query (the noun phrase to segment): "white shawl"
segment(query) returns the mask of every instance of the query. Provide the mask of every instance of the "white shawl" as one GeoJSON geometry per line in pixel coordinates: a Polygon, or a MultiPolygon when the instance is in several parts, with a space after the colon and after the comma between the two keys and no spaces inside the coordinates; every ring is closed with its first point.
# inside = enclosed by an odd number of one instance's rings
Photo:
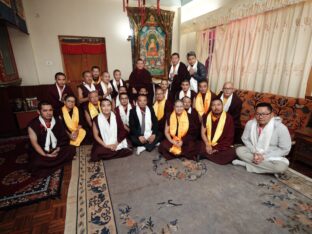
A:
{"type": "Polygon", "coordinates": [[[165,99],[167,100],[168,99],[168,95],[169,91],[167,88],[165,95],[165,99]]]}
{"type": "MultiPolygon", "coordinates": [[[[104,96],[108,91],[108,88],[111,88],[112,90],[112,87],[110,83],[110,81],[107,85],[102,81],[101,80],[100,84],[103,91],[104,96]]],[[[105,97],[111,101],[112,100],[111,95],[109,95],[105,97]]]]}
{"type": "Polygon", "coordinates": [[[59,96],[59,101],[62,101],[63,92],[64,92],[66,85],[63,86],[63,89],[59,89],[61,88],[56,84],[57,89],[59,96]]]}
{"type": "Polygon", "coordinates": [[[87,88],[89,92],[96,91],[96,89],[93,83],[92,82],[91,87],[87,84],[84,82],[83,81],[83,85],[87,88]]]}
{"type": "MultiPolygon", "coordinates": [[[[144,138],[147,139],[152,135],[152,127],[151,112],[148,106],[146,106],[145,115],[145,125],[144,138]]],[[[142,115],[141,110],[137,105],[136,107],[136,111],[140,124],[141,127],[142,125],[142,115]]]]}
{"type": "Polygon", "coordinates": [[[129,124],[129,117],[130,111],[132,108],[131,104],[129,103],[128,102],[127,109],[127,113],[125,113],[124,107],[121,105],[118,106],[120,115],[121,118],[123,123],[128,126],[129,124]]]}
{"type": "Polygon", "coordinates": [[[45,143],[44,151],[48,152],[52,149],[55,149],[57,145],[57,140],[53,132],[52,131],[53,127],[55,126],[56,122],[54,118],[55,117],[52,117],[51,124],[50,128],[47,128],[46,124],[42,117],[40,116],[39,115],[39,120],[42,126],[46,128],[45,129],[47,132],[45,143]],[[50,146],[52,143],[52,148],[50,148],[50,146]]]}
{"type": "MultiPolygon", "coordinates": [[[[116,117],[114,113],[112,112],[111,111],[110,118],[110,122],[109,124],[105,116],[101,112],[98,116],[98,119],[97,119],[101,136],[105,144],[109,145],[118,143],[117,136],[117,130],[118,132],[116,117]]],[[[126,138],[124,140],[117,145],[117,149],[115,150],[120,150],[124,148],[127,148],[128,146],[126,138]]]]}
{"type": "MultiPolygon", "coordinates": [[[[223,110],[226,112],[228,112],[230,106],[232,101],[233,94],[232,93],[230,97],[228,97],[227,101],[223,106],[223,110]]],[[[222,103],[224,99],[224,95],[222,92],[222,95],[220,99],[222,100],[222,103]]]]}
{"type": "Polygon", "coordinates": [[[120,104],[119,93],[116,97],[116,106],[117,108],[120,104]]]}
{"type": "Polygon", "coordinates": [[[190,107],[187,112],[190,114],[192,113],[192,107],[190,107]]]}
{"type": "MultiPolygon", "coordinates": [[[[118,88],[118,87],[117,83],[115,79],[114,80],[113,78],[112,83],[114,87],[117,92],[118,93],[119,93],[118,88]]],[[[119,82],[121,88],[122,85],[123,87],[123,81],[121,78],[119,82]]]]}
{"type": "Polygon", "coordinates": [[[178,70],[180,65],[180,61],[175,67],[175,70],[172,64],[169,72],[169,81],[171,77],[170,76],[171,74],[176,75],[178,74],[178,70]]]}
{"type": "MultiPolygon", "coordinates": [[[[198,91],[198,83],[196,79],[193,78],[195,77],[191,77],[190,82],[191,89],[197,93],[198,91]]],[[[197,69],[198,61],[196,60],[195,64],[193,66],[189,65],[188,66],[188,72],[192,67],[194,71],[196,73],[197,73],[197,69]]]]}
{"type": "Polygon", "coordinates": [[[266,125],[263,129],[259,137],[258,134],[258,124],[255,118],[254,120],[253,118],[252,122],[250,136],[251,142],[255,149],[255,153],[264,154],[265,154],[269,147],[271,138],[274,130],[274,118],[272,118],[266,125]]]}
{"type": "MultiPolygon", "coordinates": [[[[184,92],[182,89],[179,93],[179,99],[183,99],[185,96],[184,92]]],[[[187,93],[186,94],[187,97],[191,98],[191,89],[188,89],[187,93]]]]}

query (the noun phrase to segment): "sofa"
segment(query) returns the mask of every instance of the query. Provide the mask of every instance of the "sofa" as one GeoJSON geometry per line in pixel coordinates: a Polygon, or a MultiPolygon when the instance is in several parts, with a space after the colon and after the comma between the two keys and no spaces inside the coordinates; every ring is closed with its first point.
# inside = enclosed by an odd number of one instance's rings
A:
{"type": "Polygon", "coordinates": [[[294,141],[295,131],[302,128],[306,127],[309,121],[312,111],[312,100],[305,99],[301,98],[297,98],[289,97],[267,93],[263,93],[246,90],[236,90],[236,94],[239,96],[243,103],[242,107],[241,116],[241,123],[243,127],[246,125],[247,121],[253,118],[255,114],[255,106],[260,102],[266,102],[271,103],[274,110],[275,115],[281,117],[283,122],[288,128],[291,136],[294,141]]]}

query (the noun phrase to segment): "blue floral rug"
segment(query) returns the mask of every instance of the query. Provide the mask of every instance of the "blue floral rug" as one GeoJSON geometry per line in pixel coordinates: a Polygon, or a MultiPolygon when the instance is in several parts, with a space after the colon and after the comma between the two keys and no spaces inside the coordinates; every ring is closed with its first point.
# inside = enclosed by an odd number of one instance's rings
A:
{"type": "Polygon", "coordinates": [[[106,178],[104,164],[102,161],[98,162],[89,162],[90,156],[91,146],[85,145],[79,148],[79,153],[77,153],[77,158],[73,161],[72,168],[72,174],[68,192],[67,202],[66,221],[64,233],[91,233],[112,234],[117,233],[116,228],[113,210],[106,178]]]}

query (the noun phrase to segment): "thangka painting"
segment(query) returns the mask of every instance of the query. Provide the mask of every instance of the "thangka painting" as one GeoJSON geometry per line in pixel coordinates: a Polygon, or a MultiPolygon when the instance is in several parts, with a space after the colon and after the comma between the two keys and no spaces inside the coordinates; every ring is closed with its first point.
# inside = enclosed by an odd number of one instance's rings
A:
{"type": "Polygon", "coordinates": [[[164,30],[156,23],[153,15],[151,15],[142,28],[139,32],[139,42],[140,40],[139,48],[140,58],[145,59],[145,68],[150,72],[152,76],[165,76],[165,48],[166,36],[164,30]]]}

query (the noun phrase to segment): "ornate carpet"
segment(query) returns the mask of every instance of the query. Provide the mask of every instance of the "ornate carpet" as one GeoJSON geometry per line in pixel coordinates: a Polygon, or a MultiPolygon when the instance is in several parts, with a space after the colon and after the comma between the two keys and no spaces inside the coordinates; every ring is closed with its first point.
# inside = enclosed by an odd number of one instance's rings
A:
{"type": "Polygon", "coordinates": [[[27,170],[28,163],[27,146],[28,139],[24,137],[4,140],[0,141],[0,209],[8,209],[19,206],[26,205],[46,199],[57,197],[59,196],[62,182],[63,170],[61,169],[58,170],[50,176],[38,179],[32,178],[30,174],[27,170]]]}
{"type": "Polygon", "coordinates": [[[91,146],[86,145],[79,147],[76,160],[73,161],[72,168],[72,174],[68,192],[66,214],[66,224],[64,233],[91,233],[112,234],[117,233],[111,200],[107,183],[106,178],[104,164],[102,161],[94,163],[95,162],[89,162],[91,146]]]}
{"type": "MultiPolygon", "coordinates": [[[[66,226],[65,233],[125,233],[129,234],[188,233],[204,234],[211,233],[312,233],[312,202],[309,198],[272,176],[247,173],[244,168],[230,165],[220,166],[206,160],[197,163],[179,159],[167,162],[158,157],[156,150],[150,153],[145,152],[141,155],[95,163],[88,163],[90,146],[80,148],[80,161],[76,160],[78,170],[73,170],[72,180],[70,186],[67,208],[66,226]]],[[[294,183],[289,182],[293,187],[294,183]]]]}

